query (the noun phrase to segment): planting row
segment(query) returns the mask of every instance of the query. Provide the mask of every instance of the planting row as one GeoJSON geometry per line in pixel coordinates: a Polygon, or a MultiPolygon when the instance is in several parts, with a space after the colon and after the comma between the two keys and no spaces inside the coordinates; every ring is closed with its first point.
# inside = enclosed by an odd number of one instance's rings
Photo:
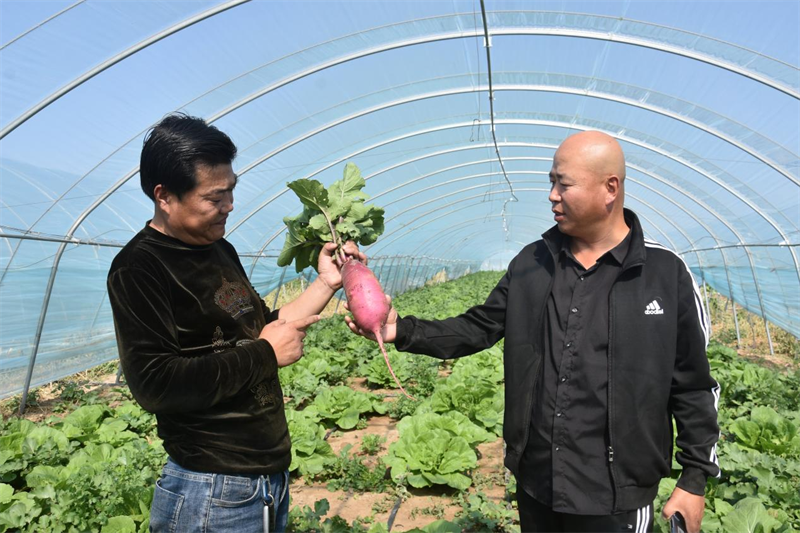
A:
{"type": "MultiPolygon", "coordinates": [[[[334,490],[395,494],[426,487],[448,493],[463,509],[450,521],[432,519],[425,531],[514,530],[512,505],[482,497],[474,488],[479,444],[495,441],[501,436],[504,405],[502,343],[475,356],[445,363],[423,356],[400,353],[388,346],[389,357],[399,379],[419,402],[401,396],[375,344],[351,334],[339,315],[312,326],[306,339],[305,357],[280,371],[293,447],[291,469],[296,480],[334,490]],[[335,454],[328,438],[331,432],[356,432],[378,413],[397,421],[398,437],[384,449],[378,437],[362,438],[358,451],[347,447],[335,454]]],[[[166,457],[155,432],[155,419],[135,404],[124,387],[105,398],[87,397],[65,416],[55,416],[39,424],[17,419],[4,421],[0,441],[0,531],[147,531],[153,486],[166,457]]],[[[708,350],[714,376],[722,386],[719,417],[722,430],[718,453],[723,477],[709,481],[704,531],[800,531],[800,373],[785,375],[742,360],[734,350],[714,343],[708,350]]],[[[400,295],[394,303],[400,313],[430,318],[450,317],[483,300],[496,282],[500,274],[482,273],[400,295]]],[[[327,500],[291,509],[290,530],[387,531],[389,523],[370,519],[349,523],[330,514],[327,500]]],[[[662,482],[656,504],[659,510],[673,489],[680,471],[674,462],[672,476],[662,482]]],[[[509,479],[506,496],[512,502],[516,483],[509,479]]],[[[665,524],[656,520],[656,530],[666,531],[665,524]]],[[[496,479],[508,478],[499,470],[496,479]]]]}

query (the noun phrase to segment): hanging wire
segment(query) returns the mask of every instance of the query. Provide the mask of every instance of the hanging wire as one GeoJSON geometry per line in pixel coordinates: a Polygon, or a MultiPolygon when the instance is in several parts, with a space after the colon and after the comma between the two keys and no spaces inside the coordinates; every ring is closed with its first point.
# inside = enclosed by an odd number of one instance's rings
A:
{"type": "Polygon", "coordinates": [[[487,60],[487,70],[489,89],[490,116],[492,137],[498,162],[505,180],[508,185],[511,196],[505,200],[501,212],[502,223],[506,241],[509,241],[509,233],[506,215],[506,210],[508,202],[518,202],[512,185],[507,175],[500,152],[496,136],[494,117],[495,116],[493,103],[494,99],[494,95],[492,85],[492,75],[490,50],[491,44],[486,15],[484,0],[480,0],[485,38],[485,44],[487,60]]]}
{"type": "MultiPolygon", "coordinates": [[[[482,108],[480,91],[476,89],[476,94],[477,112],[478,110],[477,118],[473,122],[473,126],[471,134],[470,142],[474,142],[472,136],[474,134],[474,130],[477,129],[477,137],[476,141],[480,142],[481,124],[482,108]],[[477,128],[476,127],[476,121],[477,123],[477,128]]],[[[480,61],[479,40],[475,38],[477,75],[476,78],[479,89],[481,81],[480,70],[480,61]]],[[[475,28],[478,28],[477,17],[477,9],[474,0],[473,1],[473,23],[475,28]]]]}

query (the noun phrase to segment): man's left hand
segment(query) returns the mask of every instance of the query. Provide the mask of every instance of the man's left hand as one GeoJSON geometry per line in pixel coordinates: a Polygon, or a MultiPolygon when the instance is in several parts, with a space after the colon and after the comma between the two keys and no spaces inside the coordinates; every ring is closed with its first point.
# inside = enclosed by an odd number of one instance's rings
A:
{"type": "MultiPolygon", "coordinates": [[[[334,256],[335,251],[338,246],[334,243],[326,243],[320,253],[318,261],[318,271],[319,279],[334,292],[342,287],[342,280],[340,270],[341,266],[334,256]]],[[[353,241],[347,241],[344,246],[344,253],[348,256],[358,259],[365,264],[367,263],[367,256],[361,252],[353,241]]]]}
{"type": "Polygon", "coordinates": [[[662,516],[667,521],[676,512],[680,512],[685,520],[687,528],[687,533],[699,533],[704,512],[705,498],[704,496],[692,494],[680,488],[676,487],[663,509],[662,516]]]}

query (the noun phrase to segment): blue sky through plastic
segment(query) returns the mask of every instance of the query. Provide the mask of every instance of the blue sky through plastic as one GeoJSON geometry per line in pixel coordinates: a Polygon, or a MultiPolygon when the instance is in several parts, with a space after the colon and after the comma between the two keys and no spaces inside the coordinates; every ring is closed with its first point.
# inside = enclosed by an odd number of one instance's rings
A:
{"type": "Polygon", "coordinates": [[[287,181],[309,177],[328,183],[339,178],[346,161],[356,161],[367,180],[367,192],[386,208],[387,232],[368,252],[375,257],[404,257],[387,266],[386,273],[457,260],[471,268],[502,264],[552,224],[547,197],[549,168],[554,149],[571,132],[598,128],[619,138],[628,159],[627,205],[640,214],[648,236],[680,252],[697,276],[743,305],[796,334],[800,333],[800,184],[800,100],[788,93],[800,91],[800,5],[796,2],[488,2],[497,140],[518,201],[513,203],[491,142],[486,59],[479,2],[80,2],[2,1],[0,7],[0,309],[0,382],[0,395],[14,387],[32,352],[42,310],[46,309],[39,357],[53,362],[47,370],[36,370],[35,382],[114,356],[114,344],[103,278],[115,253],[152,216],[152,206],[139,187],[137,169],[143,133],[164,115],[177,109],[204,117],[231,135],[241,151],[234,165],[241,178],[227,232],[257,288],[265,294],[282,279],[274,259],[283,244],[282,217],[297,212],[300,203],[284,190],[287,181]],[[15,121],[44,102],[48,104],[14,128],[15,121]],[[768,82],[762,83],[731,70],[739,68],[768,82]],[[54,283],[48,305],[43,307],[50,278],[54,283]],[[87,347],[66,353],[64,343],[87,347]]]}

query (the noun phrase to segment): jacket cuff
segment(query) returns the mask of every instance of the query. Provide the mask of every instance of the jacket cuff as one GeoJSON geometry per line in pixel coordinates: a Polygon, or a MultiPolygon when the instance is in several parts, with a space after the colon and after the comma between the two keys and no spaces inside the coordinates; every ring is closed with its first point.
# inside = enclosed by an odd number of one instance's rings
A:
{"type": "Polygon", "coordinates": [[[268,316],[265,317],[267,323],[270,323],[274,321],[279,319],[279,316],[280,308],[276,308],[278,309],[271,310],[268,316]]]}
{"type": "Polygon", "coordinates": [[[702,469],[689,467],[690,468],[684,468],[677,483],[677,487],[682,489],[690,493],[700,496],[704,496],[707,479],[707,475],[702,469]]]}
{"type": "Polygon", "coordinates": [[[396,325],[396,328],[394,344],[396,349],[400,351],[404,351],[410,345],[411,337],[414,328],[413,321],[406,318],[398,318],[396,325]]]}
{"type": "Polygon", "coordinates": [[[259,338],[250,345],[257,346],[258,352],[262,357],[264,362],[263,369],[265,378],[277,376],[278,366],[276,355],[273,348],[269,342],[265,339],[259,338]]]}

